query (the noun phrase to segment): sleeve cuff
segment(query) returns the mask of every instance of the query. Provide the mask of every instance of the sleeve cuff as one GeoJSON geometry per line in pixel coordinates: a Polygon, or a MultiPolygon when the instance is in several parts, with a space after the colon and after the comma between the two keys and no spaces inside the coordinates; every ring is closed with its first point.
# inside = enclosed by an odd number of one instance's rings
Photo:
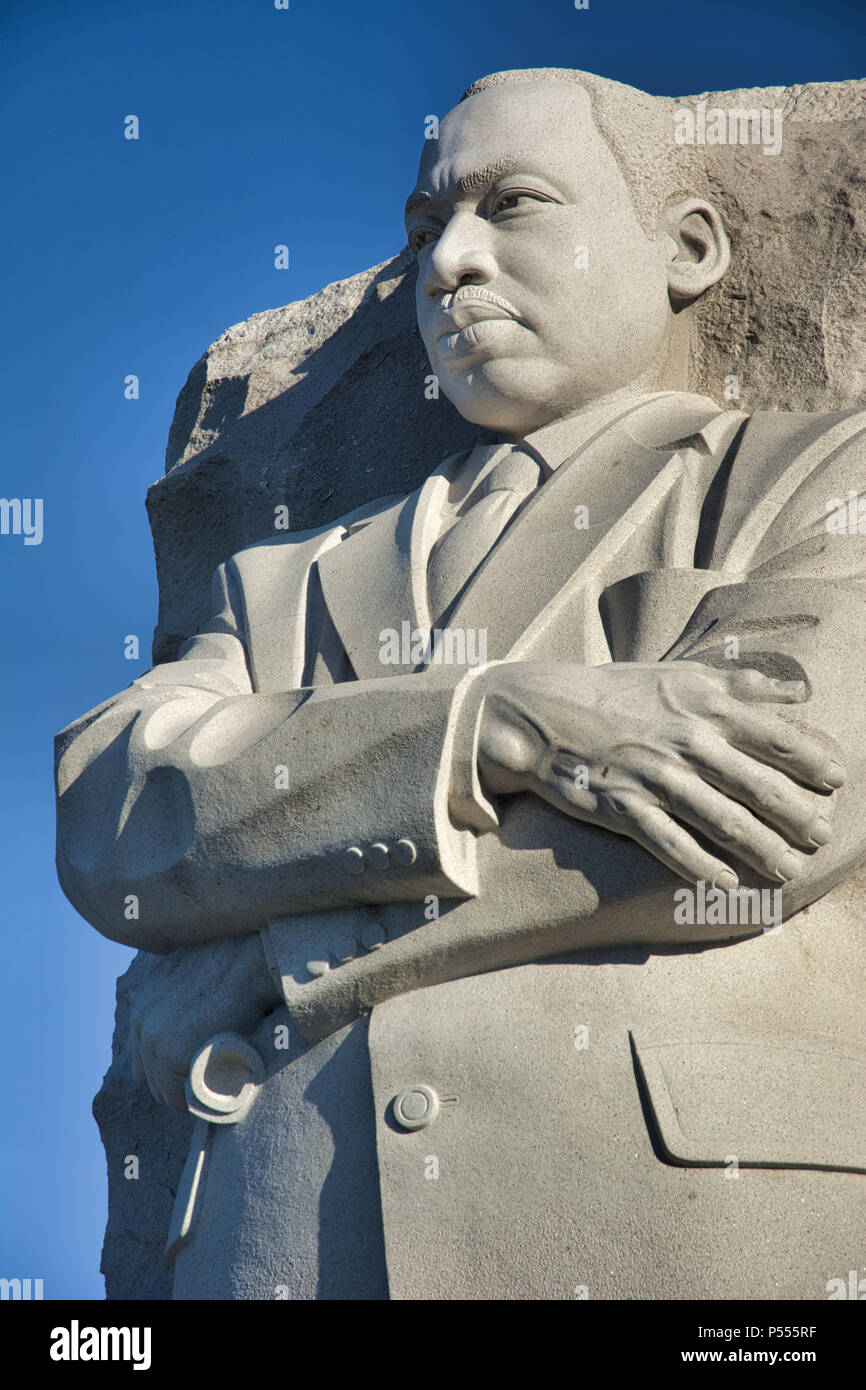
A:
{"type": "Polygon", "coordinates": [[[456,702],[455,724],[451,749],[451,778],[448,801],[449,816],[455,824],[468,826],[480,834],[495,829],[500,823],[495,807],[483,791],[478,773],[478,745],[485,700],[484,687],[478,681],[478,676],[491,666],[505,664],[501,662],[491,662],[470,670],[455,692],[456,702]]]}

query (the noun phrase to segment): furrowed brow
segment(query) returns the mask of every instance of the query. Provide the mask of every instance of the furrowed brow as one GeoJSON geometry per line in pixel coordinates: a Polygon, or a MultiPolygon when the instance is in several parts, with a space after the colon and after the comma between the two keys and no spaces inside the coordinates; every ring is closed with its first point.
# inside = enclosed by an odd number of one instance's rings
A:
{"type": "MultiPolygon", "coordinates": [[[[518,170],[531,168],[534,160],[529,152],[525,154],[517,153],[486,165],[464,175],[455,181],[453,187],[455,194],[464,196],[493,183],[498,179],[518,170]]],[[[409,196],[404,212],[405,219],[421,209],[434,207],[445,199],[445,193],[433,195],[423,190],[416,190],[409,196]]]]}

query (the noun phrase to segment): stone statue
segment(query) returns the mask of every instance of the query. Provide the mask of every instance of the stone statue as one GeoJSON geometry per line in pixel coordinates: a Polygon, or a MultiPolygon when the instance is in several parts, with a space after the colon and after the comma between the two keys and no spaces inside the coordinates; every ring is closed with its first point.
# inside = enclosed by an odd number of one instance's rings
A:
{"type": "Polygon", "coordinates": [[[866,765],[863,758],[866,414],[728,410],[688,389],[697,304],[725,275],[731,254],[723,218],[701,186],[695,151],[631,89],[570,69],[500,72],[473,85],[426,144],[405,220],[417,267],[416,318],[438,386],[484,441],[450,456],[411,495],[377,498],[325,525],[275,534],[222,559],[213,578],[210,616],[176,653],[58,736],[59,875],[71,902],[102,934],[154,955],[132,999],[135,1069],[159,1101],[195,1119],[166,1244],[176,1299],[826,1298],[830,1280],[860,1266],[866,1237],[866,1054],[863,1049],[866,765]]]}

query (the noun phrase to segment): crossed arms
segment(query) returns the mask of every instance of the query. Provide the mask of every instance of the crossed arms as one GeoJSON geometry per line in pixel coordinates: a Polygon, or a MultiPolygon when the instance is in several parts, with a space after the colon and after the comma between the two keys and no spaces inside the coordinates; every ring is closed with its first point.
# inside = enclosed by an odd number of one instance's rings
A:
{"type": "MultiPolygon", "coordinates": [[[[64,889],[81,914],[109,938],[159,954],[223,941],[236,953],[252,950],[259,978],[264,973],[256,930],[268,919],[344,905],[468,898],[478,892],[477,845],[515,793],[535,795],[571,818],[578,841],[587,826],[626,835],[685,880],[783,884],[786,915],[821,895],[864,857],[862,753],[856,729],[866,701],[863,668],[863,553],[856,536],[826,540],[820,490],[797,506],[815,525],[787,528],[789,544],[765,547],[745,579],[710,591],[663,662],[589,667],[534,661],[495,663],[481,672],[456,669],[271,693],[253,690],[242,633],[216,623],[186,644],[178,661],[159,667],[58,735],[58,868],[64,889]],[[387,874],[355,875],[346,868],[347,847],[410,839],[415,862],[392,864],[387,874]],[[739,659],[726,661],[724,636],[740,633],[739,659]]],[[[653,924],[641,915],[641,941],[652,940],[653,924]]],[[[669,913],[658,938],[671,942],[669,913]]]]}
{"type": "Polygon", "coordinates": [[[252,932],[269,918],[345,905],[473,896],[478,890],[477,835],[497,830],[496,798],[529,791],[581,823],[628,836],[683,878],[730,883],[725,871],[751,870],[767,883],[789,883],[788,911],[828,890],[861,855],[860,713],[866,705],[863,666],[866,537],[828,533],[825,494],[844,492],[863,467],[857,436],[811,472],[771,520],[742,578],[709,591],[663,662],[589,667],[537,661],[494,663],[484,671],[446,667],[417,674],[268,692],[254,690],[242,622],[226,611],[223,566],[215,579],[214,621],[182,647],[180,659],[158,667],[57,735],[58,868],[63,888],[79,911],[106,936],[152,952],[252,932]],[[347,867],[347,848],[409,839],[417,851],[412,863],[392,862],[387,874],[353,874],[347,867]],[[849,812],[831,835],[831,811],[838,802],[849,812]],[[725,645],[728,634],[738,635],[735,661],[725,645]]]}

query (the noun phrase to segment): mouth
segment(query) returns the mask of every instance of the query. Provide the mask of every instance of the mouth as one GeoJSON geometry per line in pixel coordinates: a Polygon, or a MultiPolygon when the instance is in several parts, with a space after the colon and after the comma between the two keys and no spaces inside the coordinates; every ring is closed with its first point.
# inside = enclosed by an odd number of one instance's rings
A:
{"type": "Polygon", "coordinates": [[[460,336],[462,331],[480,323],[500,321],[522,322],[521,316],[513,306],[500,296],[482,286],[460,286],[456,292],[443,294],[435,334],[437,342],[445,338],[460,336]]]}

